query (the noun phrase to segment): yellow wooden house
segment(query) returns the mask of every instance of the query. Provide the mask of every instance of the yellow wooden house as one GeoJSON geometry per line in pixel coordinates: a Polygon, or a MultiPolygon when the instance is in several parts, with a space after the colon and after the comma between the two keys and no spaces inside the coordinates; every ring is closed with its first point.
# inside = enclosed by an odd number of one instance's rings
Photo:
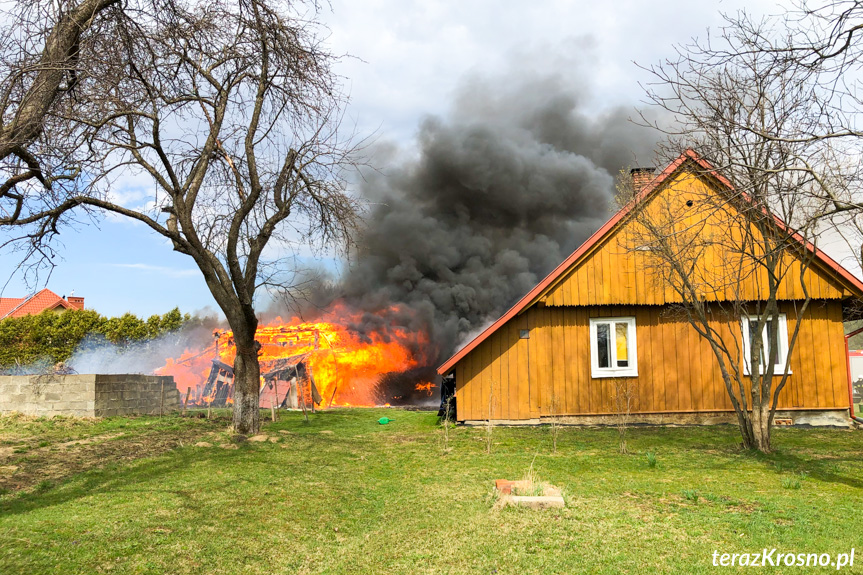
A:
{"type": "MultiPolygon", "coordinates": [[[[508,423],[539,423],[550,416],[563,417],[567,423],[607,423],[618,409],[613,400],[615,383],[626,377],[634,383],[633,420],[648,423],[710,423],[734,421],[734,413],[715,357],[707,342],[680,315],[668,312],[681,299],[667,285],[651,280],[649,253],[633,250],[626,239],[628,227],[635,225],[630,206],[621,210],[505,314],[438,368],[439,375],[455,375],[458,421],[472,422],[490,419],[508,423]]],[[[797,322],[802,322],[796,341],[790,353],[788,381],[779,398],[777,418],[790,423],[848,425],[850,399],[848,369],[843,322],[843,305],[863,297],[863,283],[827,255],[803,240],[800,253],[810,257],[806,266],[796,265],[793,254],[777,295],[780,301],[779,356],[785,364],[783,353],[797,322]],[[804,295],[803,284],[812,298],[804,314],[799,313],[804,295]]],[[[658,202],[678,202],[683,210],[693,202],[687,198],[730,190],[729,184],[711,172],[706,161],[689,150],[643,187],[636,200],[642,205],[658,202]]],[[[704,300],[721,302],[733,297],[756,301],[765,288],[755,278],[743,294],[720,288],[704,291],[704,300]]],[[[706,255],[703,273],[718,273],[722,254],[706,255]]],[[[720,327],[740,334],[744,330],[738,321],[720,327]]],[[[749,361],[741,352],[741,364],[749,361]]]]}

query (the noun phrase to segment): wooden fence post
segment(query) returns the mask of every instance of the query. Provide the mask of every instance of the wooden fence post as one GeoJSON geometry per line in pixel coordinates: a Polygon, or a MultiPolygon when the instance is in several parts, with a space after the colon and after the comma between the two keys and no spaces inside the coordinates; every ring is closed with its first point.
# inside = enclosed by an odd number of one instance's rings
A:
{"type": "Polygon", "coordinates": [[[183,406],[183,417],[185,417],[187,409],[187,405],[191,391],[191,385],[188,389],[187,387],[187,392],[184,399],[183,406]]]}
{"type": "Polygon", "coordinates": [[[273,381],[274,386],[275,398],[276,404],[277,402],[276,409],[280,408],[281,402],[279,402],[278,385],[278,378],[273,381]]]}

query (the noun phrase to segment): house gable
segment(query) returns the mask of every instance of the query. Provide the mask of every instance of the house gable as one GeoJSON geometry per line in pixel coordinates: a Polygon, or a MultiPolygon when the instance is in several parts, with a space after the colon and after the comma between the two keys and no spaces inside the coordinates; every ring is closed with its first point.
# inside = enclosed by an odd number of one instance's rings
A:
{"type": "MultiPolygon", "coordinates": [[[[641,209],[665,213],[688,214],[674,221],[681,234],[690,233],[694,242],[700,236],[724,239],[703,245],[693,276],[701,287],[700,297],[705,301],[764,300],[768,298],[768,285],[746,258],[742,258],[727,247],[728,228],[739,215],[728,202],[718,198],[722,191],[706,182],[704,176],[689,169],[691,162],[687,162],[651,194],[641,209]]],[[[683,302],[680,296],[653,268],[662,264],[638,243],[640,224],[633,218],[625,218],[534,299],[551,306],[594,305],[663,305],[683,302]]],[[[781,301],[805,299],[800,274],[812,299],[841,299],[852,294],[853,286],[844,285],[835,272],[808,251],[801,249],[799,253],[789,253],[777,267],[783,274],[776,297],[781,301]]]]}

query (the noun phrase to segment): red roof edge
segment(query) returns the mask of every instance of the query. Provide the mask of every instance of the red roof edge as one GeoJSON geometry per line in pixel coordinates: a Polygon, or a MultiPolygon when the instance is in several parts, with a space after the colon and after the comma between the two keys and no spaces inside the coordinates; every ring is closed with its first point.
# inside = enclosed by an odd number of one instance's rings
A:
{"type": "MultiPolygon", "coordinates": [[[[616,213],[567,258],[502,316],[440,366],[437,370],[438,375],[445,375],[463,358],[503,325],[522,311],[544,290],[568,270],[570,266],[595,245],[631,211],[633,207],[654,191],[684,164],[688,160],[695,162],[725,187],[734,189],[729,180],[715,171],[712,165],[691,149],[687,149],[639,192],[622,208],[616,213]]],[[[815,255],[818,259],[863,293],[863,283],[833,259],[793,231],[793,236],[815,255]]],[[[788,232],[788,226],[777,217],[773,216],[781,227],[788,232]]]]}

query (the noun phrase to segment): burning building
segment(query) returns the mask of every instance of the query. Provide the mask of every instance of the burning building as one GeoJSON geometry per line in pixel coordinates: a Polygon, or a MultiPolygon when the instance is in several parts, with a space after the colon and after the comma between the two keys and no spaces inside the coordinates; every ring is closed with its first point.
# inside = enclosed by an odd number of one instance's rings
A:
{"type": "MultiPolygon", "coordinates": [[[[304,322],[296,317],[286,322],[278,318],[269,325],[257,328],[256,340],[260,345],[261,382],[260,407],[307,408],[341,406],[369,406],[432,401],[436,386],[432,364],[435,355],[427,356],[429,342],[424,332],[414,332],[382,320],[375,330],[359,331],[351,328],[353,316],[345,306],[338,305],[324,317],[326,321],[304,322]]],[[[174,376],[181,393],[189,405],[220,407],[232,405],[235,346],[231,331],[216,331],[212,345],[202,350],[188,350],[181,357],[169,360],[157,373],[174,376]]]]}
{"type": "MultiPolygon", "coordinates": [[[[316,387],[313,375],[308,363],[311,353],[306,353],[275,360],[262,365],[268,370],[261,375],[262,385],[260,392],[260,407],[296,408],[321,405],[324,399],[316,387]]],[[[187,388],[187,404],[214,407],[226,407],[232,403],[234,379],[233,367],[214,357],[207,380],[202,384],[187,388]]]]}

